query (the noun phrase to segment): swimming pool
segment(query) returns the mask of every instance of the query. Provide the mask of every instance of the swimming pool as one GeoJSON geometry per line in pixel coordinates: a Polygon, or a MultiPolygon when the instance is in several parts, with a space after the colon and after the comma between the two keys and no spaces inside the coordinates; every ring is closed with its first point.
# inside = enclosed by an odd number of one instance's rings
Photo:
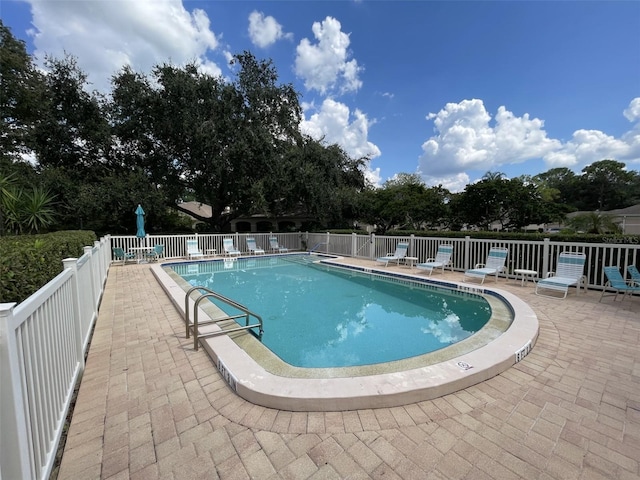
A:
{"type": "MultiPolygon", "coordinates": [[[[201,339],[201,343],[232,391],[250,402],[270,408],[293,411],[335,411],[398,406],[435,398],[466,388],[490,378],[506,370],[525,356],[534,345],[538,335],[538,319],[534,312],[524,301],[507,291],[487,286],[474,287],[453,281],[428,279],[405,268],[382,268],[366,260],[338,257],[329,259],[313,256],[325,262],[367,274],[388,275],[399,282],[414,281],[482,296],[491,305],[492,317],[479,332],[451,346],[429,353],[395,361],[348,367],[306,368],[293,366],[283,361],[252,335],[241,333],[224,334],[201,339]]],[[[185,294],[192,286],[164,264],[150,265],[152,272],[179,312],[184,315],[185,294]]],[[[210,302],[202,302],[201,314],[215,318],[220,310],[210,302]]],[[[192,341],[180,334],[185,349],[192,350],[192,341]]],[[[189,267],[196,273],[205,262],[191,262],[189,267]]],[[[271,256],[260,256],[261,261],[268,261],[271,256]]],[[[265,320],[265,331],[270,327],[265,320]]]]}
{"type": "MultiPolygon", "coordinates": [[[[250,258],[177,265],[170,267],[192,286],[203,286],[238,302],[262,317],[265,323],[261,339],[265,346],[290,365],[307,368],[351,367],[395,361],[439,350],[465,339],[479,331],[489,321],[492,311],[488,302],[480,295],[464,293],[428,284],[404,281],[392,277],[338,268],[324,264],[299,261],[300,256],[281,256],[268,258],[250,258]]],[[[238,311],[221,302],[209,299],[230,316],[238,311]]]]}

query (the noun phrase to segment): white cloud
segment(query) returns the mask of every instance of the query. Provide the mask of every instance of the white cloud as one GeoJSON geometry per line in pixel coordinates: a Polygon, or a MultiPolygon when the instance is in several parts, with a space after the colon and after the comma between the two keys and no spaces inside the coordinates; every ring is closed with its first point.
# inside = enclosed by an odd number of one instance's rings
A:
{"type": "MultiPolygon", "coordinates": [[[[364,113],[357,109],[351,114],[349,107],[332,99],[325,99],[317,112],[301,122],[301,131],[317,140],[324,139],[327,143],[340,145],[351,158],[361,158],[366,156],[371,159],[375,158],[381,155],[380,149],[374,144],[368,140],[368,128],[373,124],[364,113]]],[[[371,170],[369,166],[365,174],[374,185],[380,185],[380,168],[371,170]]],[[[313,104],[302,104],[306,111],[314,109],[313,104]]]]}
{"type": "Polygon", "coordinates": [[[623,113],[626,118],[631,122],[635,121],[640,120],[640,97],[635,97],[630,103],[627,109],[625,109],[623,113]]]}
{"type": "Polygon", "coordinates": [[[339,144],[352,158],[358,158],[366,156],[373,158],[380,156],[381,152],[377,146],[368,140],[368,129],[372,124],[364,113],[357,109],[351,114],[348,106],[332,99],[325,99],[319,111],[311,115],[308,120],[304,119],[301,124],[301,131],[317,140],[324,138],[326,142],[339,144]]]}
{"type": "Polygon", "coordinates": [[[221,70],[217,65],[206,58],[206,52],[216,50],[219,46],[218,38],[210,29],[210,20],[202,9],[185,10],[181,0],[113,0],[109,1],[29,0],[32,8],[33,37],[36,57],[42,61],[47,54],[61,59],[67,53],[76,57],[79,66],[88,76],[93,88],[104,91],[110,90],[109,79],[127,64],[137,71],[148,73],[155,64],[171,61],[178,66],[194,60],[203,71],[215,75],[221,75],[221,70]]]}
{"type": "Polygon", "coordinates": [[[305,37],[296,48],[295,71],[296,75],[304,80],[305,87],[310,90],[316,90],[322,94],[336,89],[341,93],[358,90],[362,85],[359,75],[361,69],[355,59],[348,60],[349,55],[348,48],[350,42],[349,35],[341,31],[341,25],[339,21],[331,17],[327,17],[322,23],[314,22],[312,29],[314,36],[318,43],[314,45],[305,37]]]}
{"type": "MultiPolygon", "coordinates": [[[[435,135],[427,139],[422,146],[423,153],[419,160],[419,169],[429,184],[457,184],[470,171],[485,172],[491,170],[499,170],[502,165],[521,163],[533,159],[543,159],[549,168],[564,167],[580,170],[583,166],[606,158],[633,163],[640,161],[640,124],[618,139],[599,131],[591,130],[577,130],[570,141],[564,143],[559,140],[547,137],[543,121],[525,114],[519,118],[503,106],[499,107],[494,119],[486,110],[482,100],[473,99],[448,104],[437,113],[429,113],[426,118],[434,121],[435,135]]],[[[624,112],[625,117],[631,121],[640,121],[640,99],[635,98],[624,112]]]]}
{"type": "Polygon", "coordinates": [[[278,40],[282,38],[292,38],[292,35],[284,33],[281,25],[277,22],[275,18],[271,16],[266,16],[266,18],[262,12],[254,11],[249,15],[249,28],[248,26],[249,35],[253,44],[261,48],[265,48],[273,44],[278,40]]]}

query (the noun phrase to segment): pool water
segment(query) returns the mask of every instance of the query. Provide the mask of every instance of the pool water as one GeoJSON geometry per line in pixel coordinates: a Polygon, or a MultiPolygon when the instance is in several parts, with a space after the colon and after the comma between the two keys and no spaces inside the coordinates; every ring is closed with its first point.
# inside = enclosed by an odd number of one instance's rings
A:
{"type": "MultiPolygon", "coordinates": [[[[306,264],[300,261],[304,256],[288,256],[178,264],[171,267],[192,286],[203,286],[234,300],[261,316],[264,322],[262,341],[272,352],[290,365],[311,368],[360,366],[395,361],[439,350],[473,335],[489,321],[492,312],[488,302],[480,296],[424,284],[353,271],[320,264],[306,264]]],[[[214,300],[217,306],[229,314],[238,313],[225,304],[214,300]]]]}

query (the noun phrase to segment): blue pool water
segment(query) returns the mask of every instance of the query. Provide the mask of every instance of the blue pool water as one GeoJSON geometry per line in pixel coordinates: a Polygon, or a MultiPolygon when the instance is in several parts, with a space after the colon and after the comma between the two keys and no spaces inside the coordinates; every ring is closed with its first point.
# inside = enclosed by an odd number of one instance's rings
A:
{"type": "MultiPolygon", "coordinates": [[[[467,338],[483,327],[491,317],[491,308],[484,298],[447,289],[395,279],[385,280],[380,276],[316,264],[302,264],[300,255],[204,262],[174,265],[172,269],[193,286],[203,286],[234,300],[261,316],[264,322],[263,343],[284,361],[297,367],[338,367],[367,365],[403,359],[435,351],[467,338]]],[[[239,313],[224,304],[214,301],[221,309],[230,314],[239,313]]]]}

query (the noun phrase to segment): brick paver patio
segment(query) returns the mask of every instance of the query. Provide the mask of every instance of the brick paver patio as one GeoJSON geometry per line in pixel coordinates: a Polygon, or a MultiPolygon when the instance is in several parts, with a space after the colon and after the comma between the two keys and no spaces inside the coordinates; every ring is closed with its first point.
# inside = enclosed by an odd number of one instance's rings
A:
{"type": "MultiPolygon", "coordinates": [[[[519,282],[499,280],[498,286],[527,300],[540,320],[540,336],[531,354],[504,373],[478,385],[441,398],[402,407],[341,412],[287,412],[255,406],[235,395],[221,378],[204,349],[195,352],[184,334],[183,322],[146,265],[128,265],[111,267],[59,472],[58,479],[351,479],[639,479],[640,471],[640,297],[614,303],[611,296],[598,303],[599,292],[591,291],[576,297],[574,290],[565,301],[534,296],[532,284],[522,287],[519,282]]],[[[444,279],[461,280],[462,273],[446,273],[444,279]]]]}

